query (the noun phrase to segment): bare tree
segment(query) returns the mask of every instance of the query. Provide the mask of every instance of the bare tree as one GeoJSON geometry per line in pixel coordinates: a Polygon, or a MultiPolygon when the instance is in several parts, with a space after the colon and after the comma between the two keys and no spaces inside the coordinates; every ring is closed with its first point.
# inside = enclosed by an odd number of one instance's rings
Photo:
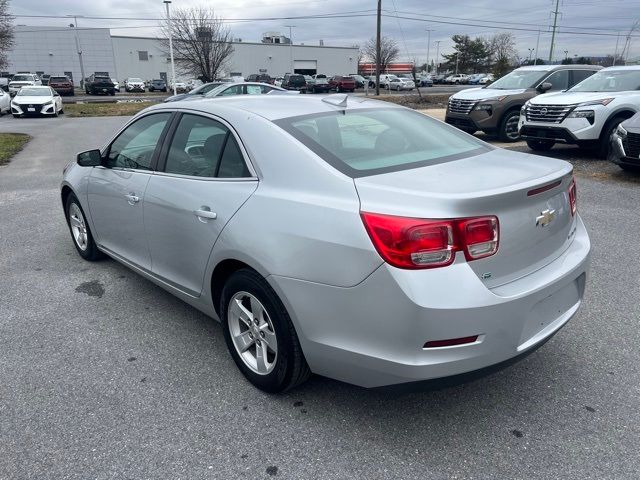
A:
{"type": "Polygon", "coordinates": [[[488,48],[493,66],[493,72],[496,77],[500,77],[509,71],[512,65],[517,60],[517,54],[515,38],[512,33],[497,33],[488,40],[488,48]]]}
{"type": "Polygon", "coordinates": [[[9,0],[0,0],[0,69],[5,69],[8,65],[8,61],[7,52],[10,51],[14,44],[13,27],[13,18],[9,13],[9,0]]]}
{"type": "MultiPolygon", "coordinates": [[[[396,42],[392,39],[388,37],[381,37],[380,60],[380,68],[381,72],[385,70],[389,64],[390,64],[398,58],[400,52],[396,42]]],[[[374,63],[376,62],[376,38],[372,38],[364,45],[363,50],[364,56],[366,56],[368,60],[374,63]]]]}
{"type": "Polygon", "coordinates": [[[231,34],[228,28],[224,26],[222,19],[215,15],[213,8],[201,7],[175,9],[171,14],[171,25],[165,20],[162,30],[163,38],[159,40],[164,50],[168,55],[169,47],[169,34],[172,34],[175,63],[180,70],[205,82],[213,81],[224,68],[233,51],[231,34]]]}

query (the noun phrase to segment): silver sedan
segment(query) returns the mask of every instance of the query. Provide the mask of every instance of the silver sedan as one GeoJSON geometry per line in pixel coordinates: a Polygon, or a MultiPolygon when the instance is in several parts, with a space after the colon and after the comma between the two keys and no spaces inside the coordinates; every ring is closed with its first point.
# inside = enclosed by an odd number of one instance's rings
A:
{"type": "Polygon", "coordinates": [[[558,331],[576,312],[582,302],[591,244],[577,210],[576,188],[570,163],[498,149],[415,111],[385,103],[337,94],[325,97],[260,95],[162,104],[143,110],[100,149],[83,152],[65,168],[61,196],[72,238],[79,255],[90,262],[106,254],[222,323],[226,343],[238,368],[256,387],[275,393],[302,383],[312,372],[369,388],[459,375],[503,364],[532,352],[558,331]]]}

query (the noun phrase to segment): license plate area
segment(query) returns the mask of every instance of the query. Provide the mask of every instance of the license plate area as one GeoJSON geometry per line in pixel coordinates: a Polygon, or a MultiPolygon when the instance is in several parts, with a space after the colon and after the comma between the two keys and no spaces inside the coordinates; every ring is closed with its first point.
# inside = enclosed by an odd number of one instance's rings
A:
{"type": "Polygon", "coordinates": [[[35,112],[35,108],[31,107],[28,107],[27,110],[29,112],[35,112]]]}

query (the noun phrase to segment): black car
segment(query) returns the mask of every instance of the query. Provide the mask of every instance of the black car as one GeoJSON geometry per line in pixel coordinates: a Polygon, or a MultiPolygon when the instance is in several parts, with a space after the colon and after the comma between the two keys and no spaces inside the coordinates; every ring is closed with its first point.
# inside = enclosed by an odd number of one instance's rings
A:
{"type": "Polygon", "coordinates": [[[294,90],[298,91],[302,93],[306,92],[307,85],[304,76],[300,74],[285,74],[281,87],[288,90],[294,90]]]}
{"type": "Polygon", "coordinates": [[[48,86],[49,84],[50,75],[46,74],[40,76],[41,81],[43,86],[48,86]]]}
{"type": "Polygon", "coordinates": [[[201,85],[187,93],[173,95],[165,99],[164,102],[171,102],[186,99],[191,99],[195,96],[202,96],[216,87],[225,83],[226,82],[212,82],[201,85]]]}
{"type": "Polygon", "coordinates": [[[611,137],[611,147],[608,159],[624,170],[640,173],[640,114],[636,115],[620,123],[614,132],[611,137]]]}
{"type": "Polygon", "coordinates": [[[149,83],[148,88],[149,92],[159,91],[166,92],[167,92],[167,85],[165,81],[161,79],[154,79],[149,83]]]}
{"type": "Polygon", "coordinates": [[[274,79],[273,79],[267,74],[250,74],[245,80],[245,81],[250,82],[254,82],[272,84],[274,83],[274,79]]]}
{"type": "Polygon", "coordinates": [[[85,81],[85,90],[86,94],[104,94],[115,95],[115,86],[110,77],[108,76],[92,74],[85,81]]]}

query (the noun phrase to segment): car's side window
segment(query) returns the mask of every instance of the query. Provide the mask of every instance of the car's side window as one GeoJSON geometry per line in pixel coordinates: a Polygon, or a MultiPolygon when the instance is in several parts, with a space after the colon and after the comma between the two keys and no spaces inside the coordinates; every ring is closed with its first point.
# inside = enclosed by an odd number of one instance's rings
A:
{"type": "Polygon", "coordinates": [[[573,70],[572,73],[571,87],[581,82],[595,73],[595,71],[591,70],[573,70]]]}
{"type": "Polygon", "coordinates": [[[232,178],[250,176],[242,155],[233,136],[227,127],[221,123],[212,119],[195,115],[185,114],[181,119],[171,143],[164,172],[176,174],[201,177],[219,177],[232,178]]]}
{"type": "Polygon", "coordinates": [[[243,92],[243,86],[241,85],[236,85],[230,87],[226,89],[222,92],[221,91],[220,96],[237,95],[241,95],[243,92]]]}
{"type": "Polygon", "coordinates": [[[141,169],[144,170],[151,170],[151,164],[156,147],[163,131],[171,115],[170,113],[159,113],[145,116],[127,127],[114,141],[109,148],[107,163],[108,167],[141,169]]]}
{"type": "Polygon", "coordinates": [[[262,94],[262,87],[259,85],[246,85],[246,94],[253,95],[258,94],[262,94]]]}
{"type": "Polygon", "coordinates": [[[568,88],[569,76],[569,70],[560,70],[555,72],[548,77],[545,81],[551,83],[553,87],[548,91],[559,91],[564,90],[568,88]]]}

